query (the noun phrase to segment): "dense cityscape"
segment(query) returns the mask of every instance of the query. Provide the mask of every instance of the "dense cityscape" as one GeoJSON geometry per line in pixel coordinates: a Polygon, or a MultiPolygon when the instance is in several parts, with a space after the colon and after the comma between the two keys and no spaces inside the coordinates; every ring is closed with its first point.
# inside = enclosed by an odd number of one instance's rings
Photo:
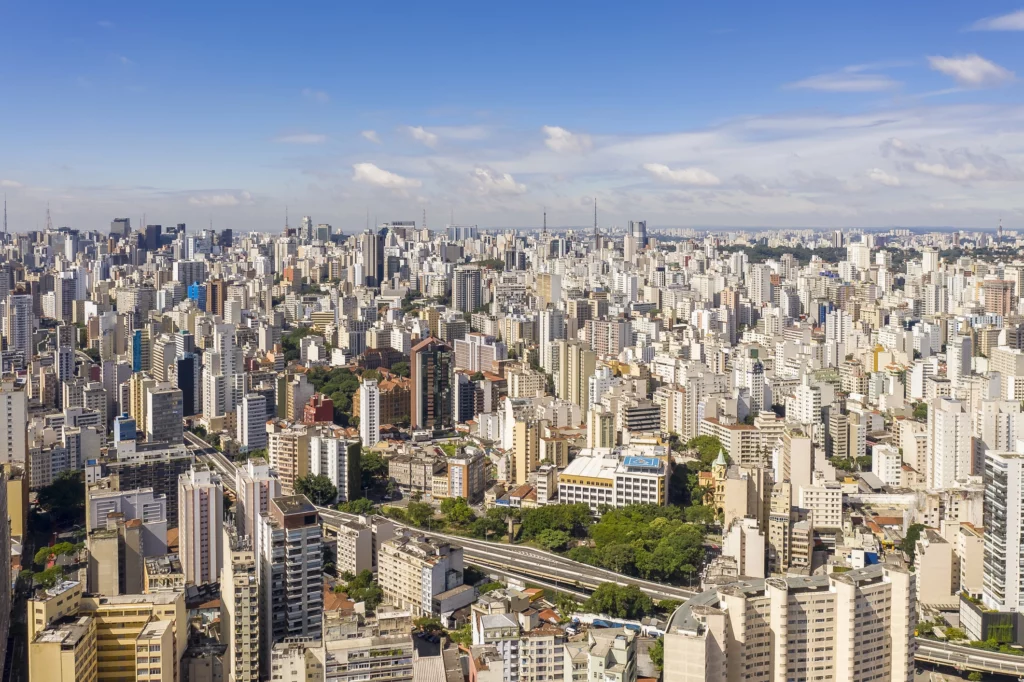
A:
{"type": "Polygon", "coordinates": [[[9,669],[15,680],[434,680],[492,682],[791,679],[905,680],[926,664],[980,672],[1023,673],[1021,607],[1024,356],[1020,238],[1016,232],[798,231],[709,233],[649,229],[643,220],[605,228],[587,229],[500,230],[453,224],[437,231],[407,219],[349,235],[307,217],[275,234],[218,232],[113,220],[104,231],[57,228],[4,235],[2,391],[5,524],[0,568],[11,571],[9,669]]]}

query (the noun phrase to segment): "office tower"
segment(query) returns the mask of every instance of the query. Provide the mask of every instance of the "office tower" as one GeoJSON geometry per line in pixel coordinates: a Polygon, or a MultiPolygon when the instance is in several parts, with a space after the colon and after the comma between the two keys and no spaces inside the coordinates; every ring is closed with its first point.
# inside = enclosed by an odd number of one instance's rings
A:
{"type": "Polygon", "coordinates": [[[118,454],[119,459],[104,462],[101,467],[105,475],[117,475],[120,489],[129,490],[151,488],[155,496],[164,496],[166,500],[167,525],[169,529],[178,527],[178,477],[189,469],[194,460],[189,451],[182,445],[167,446],[164,442],[153,444],[137,444],[118,454]]]}
{"type": "Polygon", "coordinates": [[[986,280],[981,282],[985,313],[999,315],[1005,318],[1013,314],[1016,307],[1016,302],[1013,294],[1015,282],[1007,280],[986,280]]]}
{"type": "Polygon", "coordinates": [[[28,446],[27,437],[27,396],[22,386],[17,385],[12,376],[0,382],[0,464],[13,463],[23,467],[27,465],[28,446]]]}
{"type": "Polygon", "coordinates": [[[540,438],[541,424],[534,419],[516,420],[513,426],[513,455],[511,460],[512,468],[511,480],[517,485],[525,484],[530,476],[538,467],[540,463],[540,438]]]}
{"type": "Polygon", "coordinates": [[[410,360],[411,384],[411,421],[413,429],[424,429],[439,432],[450,430],[453,426],[452,368],[453,354],[450,346],[436,338],[429,337],[412,348],[410,360]]]}
{"type": "Polygon", "coordinates": [[[311,473],[326,476],[338,490],[338,501],[345,502],[359,498],[361,490],[361,449],[359,441],[345,439],[321,433],[310,438],[309,455],[311,473]]]}
{"type": "Polygon", "coordinates": [[[452,291],[452,308],[460,312],[474,312],[482,305],[481,290],[481,273],[479,268],[474,266],[460,266],[455,270],[452,291]]]}
{"type": "Polygon", "coordinates": [[[360,421],[359,428],[363,447],[372,448],[380,439],[380,402],[378,385],[376,380],[367,379],[362,382],[359,389],[360,411],[359,417],[360,421]]]}
{"type": "Polygon", "coordinates": [[[449,241],[454,242],[462,241],[470,239],[475,239],[479,236],[478,225],[455,225],[451,224],[446,226],[447,237],[449,241]]]}
{"type": "Polygon", "coordinates": [[[556,341],[566,338],[565,321],[565,315],[561,310],[541,310],[538,321],[538,336],[541,367],[547,372],[553,374],[558,372],[558,355],[556,351],[556,341]]]}
{"type": "Polygon", "coordinates": [[[181,389],[171,386],[168,382],[150,388],[146,393],[146,438],[148,442],[153,443],[159,442],[171,444],[181,444],[183,440],[183,395],[181,389]]]}
{"type": "Polygon", "coordinates": [[[258,394],[248,394],[243,399],[237,412],[236,434],[243,452],[267,448],[267,437],[266,422],[268,417],[266,407],[266,398],[258,394]]]}
{"type": "Polygon", "coordinates": [[[227,291],[227,286],[223,279],[209,279],[206,285],[206,312],[223,317],[227,291]]]}
{"type": "Polygon", "coordinates": [[[444,540],[432,537],[413,535],[399,535],[380,544],[378,559],[378,580],[386,600],[397,607],[411,611],[414,617],[435,615],[467,606],[476,598],[472,591],[452,595],[453,599],[448,603],[441,604],[435,597],[461,586],[464,570],[463,549],[444,540]]]}
{"type": "Polygon", "coordinates": [[[87,582],[89,591],[95,594],[110,595],[137,594],[143,591],[144,581],[143,525],[137,521],[130,523],[123,513],[112,512],[105,515],[100,526],[91,530],[86,539],[89,559],[87,569],[87,582]]]}
{"type": "Polygon", "coordinates": [[[54,317],[59,320],[68,324],[73,323],[73,311],[76,298],[78,285],[76,271],[57,273],[54,280],[54,317]]]}
{"type": "Polygon", "coordinates": [[[507,349],[504,343],[491,336],[474,332],[466,335],[464,339],[459,339],[454,342],[455,364],[455,369],[467,370],[472,373],[478,372],[499,373],[499,363],[507,358],[507,349]]]}
{"type": "Polygon", "coordinates": [[[110,233],[112,236],[123,237],[127,237],[131,231],[129,218],[115,218],[110,225],[110,233]]]}
{"type": "Polygon", "coordinates": [[[207,286],[197,281],[195,281],[187,286],[187,298],[195,302],[197,307],[200,311],[207,312],[207,286]]]}
{"type": "Polygon", "coordinates": [[[23,353],[22,363],[27,364],[33,357],[32,337],[34,329],[33,303],[31,295],[11,295],[7,297],[6,304],[4,334],[6,342],[6,350],[23,353]]]}
{"type": "Polygon", "coordinates": [[[636,241],[638,248],[642,249],[646,247],[648,243],[647,230],[646,221],[629,221],[629,233],[636,241]]]}
{"type": "Polygon", "coordinates": [[[579,341],[558,340],[556,344],[558,355],[558,372],[555,385],[557,397],[571,402],[577,405],[585,412],[590,409],[589,392],[589,378],[595,373],[597,354],[579,341]]]}
{"type": "Polygon", "coordinates": [[[985,486],[984,517],[984,560],[982,597],[985,607],[997,611],[1020,611],[1024,605],[1024,506],[1024,455],[1012,452],[988,451],[985,456],[984,482],[985,486]]]}
{"type": "Polygon", "coordinates": [[[562,296],[561,275],[541,272],[536,274],[536,289],[539,309],[544,310],[550,306],[556,306],[560,303],[562,296]]]}
{"type": "Polygon", "coordinates": [[[665,634],[664,682],[737,682],[754,679],[805,680],[819,679],[900,682],[914,679],[916,576],[903,568],[874,565],[833,575],[780,577],[724,586],[701,593],[680,606],[671,617],[665,634]]]}
{"type": "Polygon", "coordinates": [[[111,478],[102,478],[86,486],[86,532],[91,534],[93,530],[105,528],[109,515],[119,515],[125,523],[130,522],[140,530],[140,552],[142,557],[160,556],[167,553],[167,498],[163,495],[158,495],[150,488],[117,490],[111,478]]]}
{"type": "Polygon", "coordinates": [[[971,376],[972,341],[971,336],[953,336],[947,345],[947,377],[955,388],[961,385],[962,378],[971,376]]]}
{"type": "Polygon", "coordinates": [[[274,498],[259,519],[258,562],[257,575],[262,595],[260,599],[260,621],[261,637],[260,658],[263,669],[262,679],[269,679],[269,653],[274,644],[292,637],[305,637],[320,639],[322,635],[323,589],[322,537],[316,509],[304,495],[274,498]]]}
{"type": "Polygon", "coordinates": [[[178,503],[179,507],[179,554],[186,580],[197,585],[217,582],[222,564],[223,538],[223,487],[219,475],[202,465],[194,465],[190,470],[179,477],[178,503]]]}
{"type": "Polygon", "coordinates": [[[928,471],[925,473],[932,488],[941,489],[955,487],[973,473],[973,457],[971,445],[971,415],[967,414],[964,403],[945,397],[937,397],[928,402],[927,432],[928,471]]]}
{"type": "Polygon", "coordinates": [[[270,500],[281,496],[281,485],[276,475],[264,458],[248,458],[244,465],[237,468],[236,472],[235,487],[237,497],[235,518],[238,535],[249,535],[256,537],[260,515],[268,511],[270,500]]]}
{"type": "Polygon", "coordinates": [[[615,429],[615,417],[613,413],[601,406],[596,406],[587,411],[587,448],[612,448],[616,446],[617,436],[615,429]]]}
{"type": "Polygon", "coordinates": [[[173,383],[182,393],[182,415],[186,417],[202,413],[201,370],[199,357],[193,353],[187,353],[174,360],[171,376],[173,383]]]}
{"type": "Polygon", "coordinates": [[[161,245],[162,225],[146,225],[144,232],[144,248],[150,251],[160,250],[161,245]]]}
{"type": "Polygon", "coordinates": [[[224,563],[221,573],[221,622],[220,626],[221,642],[227,647],[223,659],[225,679],[235,682],[257,682],[259,674],[260,631],[259,626],[259,585],[257,579],[257,555],[253,536],[239,535],[230,525],[223,528],[223,553],[224,563]]]}

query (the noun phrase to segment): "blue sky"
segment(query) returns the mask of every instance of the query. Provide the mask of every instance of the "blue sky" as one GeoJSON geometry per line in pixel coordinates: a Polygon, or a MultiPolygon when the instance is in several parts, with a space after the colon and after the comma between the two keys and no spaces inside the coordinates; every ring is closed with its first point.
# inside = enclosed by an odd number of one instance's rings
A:
{"type": "Polygon", "coordinates": [[[6,39],[0,42],[0,183],[8,196],[12,230],[41,226],[49,202],[55,222],[85,229],[104,227],[113,216],[223,228],[277,230],[285,210],[352,231],[362,227],[367,212],[379,219],[421,219],[439,227],[453,210],[458,221],[491,226],[535,225],[545,206],[552,225],[586,225],[592,200],[597,196],[604,225],[645,218],[654,226],[840,226],[935,225],[1024,227],[1021,191],[1024,181],[1024,2],[728,2],[392,3],[253,3],[225,8],[214,3],[8,3],[0,12],[6,39]]]}

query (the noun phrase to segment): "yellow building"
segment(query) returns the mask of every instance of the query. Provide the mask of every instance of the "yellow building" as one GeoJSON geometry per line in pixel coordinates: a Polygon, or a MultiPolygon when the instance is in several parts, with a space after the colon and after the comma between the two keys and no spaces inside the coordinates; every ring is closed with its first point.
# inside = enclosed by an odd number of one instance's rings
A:
{"type": "Polygon", "coordinates": [[[82,681],[88,680],[127,682],[134,680],[149,682],[173,682],[178,679],[180,661],[187,646],[187,616],[183,592],[166,592],[148,595],[84,596],[80,582],[66,581],[50,590],[42,592],[28,602],[29,682],[51,682],[55,679],[82,681]],[[54,643],[61,647],[62,657],[54,657],[54,643]],[[93,652],[94,660],[90,663],[88,651],[93,652]],[[66,655],[64,645],[70,646],[66,655]]]}
{"type": "Polygon", "coordinates": [[[537,469],[541,461],[540,450],[540,424],[533,420],[520,421],[516,420],[513,429],[513,469],[512,482],[519,486],[526,483],[530,473],[537,469]]]}
{"type": "Polygon", "coordinates": [[[87,616],[82,616],[75,618],[66,618],[43,631],[31,641],[29,648],[29,682],[95,682],[97,678],[97,662],[96,623],[94,618],[87,616]]]}

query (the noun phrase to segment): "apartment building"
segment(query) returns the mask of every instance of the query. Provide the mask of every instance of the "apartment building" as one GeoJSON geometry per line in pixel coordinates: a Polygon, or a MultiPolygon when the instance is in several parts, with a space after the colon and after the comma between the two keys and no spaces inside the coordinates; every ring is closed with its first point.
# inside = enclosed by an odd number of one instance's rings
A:
{"type": "Polygon", "coordinates": [[[412,611],[415,616],[434,615],[468,605],[475,599],[475,590],[470,586],[463,586],[463,549],[445,541],[420,535],[399,535],[382,543],[379,548],[378,565],[378,581],[384,593],[385,599],[395,606],[412,611]]]}
{"type": "Polygon", "coordinates": [[[257,579],[257,557],[252,536],[239,536],[233,527],[226,525],[223,532],[224,563],[221,573],[221,642],[227,646],[223,659],[225,678],[234,682],[257,682],[259,674],[260,623],[259,618],[259,587],[257,579]]]}
{"type": "Polygon", "coordinates": [[[597,449],[579,455],[558,475],[558,500],[564,504],[583,503],[589,505],[595,514],[604,505],[619,508],[633,504],[666,504],[667,486],[667,466],[661,457],[637,454],[627,447],[612,451],[597,449]]]}
{"type": "Polygon", "coordinates": [[[913,678],[916,576],[905,569],[877,565],[829,576],[792,576],[737,582],[703,592],[679,607],[669,620],[665,636],[664,682],[739,682],[745,680],[842,680],[903,682],[913,678]]]}

